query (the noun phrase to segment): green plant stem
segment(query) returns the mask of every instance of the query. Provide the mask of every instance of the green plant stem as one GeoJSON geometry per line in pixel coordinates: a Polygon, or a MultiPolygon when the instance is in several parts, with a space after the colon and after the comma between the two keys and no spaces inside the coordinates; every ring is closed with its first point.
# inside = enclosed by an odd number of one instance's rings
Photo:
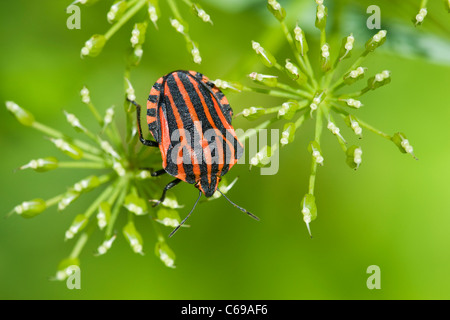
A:
{"type": "Polygon", "coordinates": [[[91,112],[93,114],[100,126],[101,127],[103,127],[103,119],[91,101],[87,105],[91,112]]]}
{"type": "Polygon", "coordinates": [[[242,91],[252,92],[256,92],[269,95],[276,97],[280,97],[290,99],[297,99],[301,100],[302,98],[303,97],[297,94],[292,94],[277,90],[269,89],[257,88],[253,87],[243,86],[242,91]]]}
{"type": "Polygon", "coordinates": [[[112,184],[111,184],[104,190],[88,208],[85,213],[85,217],[88,218],[89,218],[106,198],[112,193],[114,189],[114,185],[112,184]]]}
{"type": "Polygon", "coordinates": [[[120,192],[118,196],[111,214],[110,220],[107,227],[105,234],[106,238],[110,238],[112,235],[113,228],[116,220],[121,208],[126,195],[129,183],[129,182],[128,178],[122,178],[120,182],[118,183],[117,188],[118,192],[120,192]]]}
{"type": "MultiPolygon", "coordinates": [[[[276,87],[289,92],[292,93],[297,94],[308,99],[312,99],[313,97],[313,96],[310,92],[299,89],[295,89],[291,87],[288,85],[281,83],[277,83],[276,87]]],[[[311,92],[313,93],[315,91],[311,92]]]]}
{"type": "Polygon", "coordinates": [[[74,259],[78,258],[78,257],[80,254],[87,241],[89,236],[87,232],[83,232],[78,239],[71,253],[70,254],[69,258],[74,259]]]}
{"type": "Polygon", "coordinates": [[[339,77],[335,83],[329,88],[329,91],[333,92],[336,91],[344,85],[344,75],[354,70],[361,65],[362,62],[368,54],[369,52],[365,50],[352,65],[347,71],[343,73],[341,77],[339,77]]]}
{"type": "Polygon", "coordinates": [[[56,204],[64,197],[64,194],[59,194],[61,195],[58,195],[50,199],[45,201],[46,206],[47,208],[56,204]]]}
{"type": "Polygon", "coordinates": [[[104,36],[107,42],[125,23],[141,9],[147,2],[146,0],[140,0],[132,7],[121,17],[119,21],[118,21],[106,32],[104,36]]]}
{"type": "Polygon", "coordinates": [[[83,162],[76,161],[72,162],[59,162],[58,165],[59,168],[68,168],[93,169],[104,169],[109,167],[105,162],[101,163],[102,162],[83,162]]]}
{"type": "Polygon", "coordinates": [[[184,20],[183,19],[174,0],[167,0],[167,2],[170,8],[176,19],[180,21],[180,22],[184,20]]]}
{"type": "Polygon", "coordinates": [[[254,128],[248,130],[241,136],[237,139],[243,142],[244,142],[249,138],[255,135],[259,130],[264,129],[271,125],[273,123],[279,119],[275,118],[272,118],[272,119],[264,121],[259,125],[254,128]]]}
{"type": "MultiPolygon", "coordinates": [[[[323,130],[323,120],[321,107],[317,109],[316,119],[315,134],[315,139],[314,139],[320,146],[320,140],[321,134],[323,130]]],[[[308,193],[312,195],[314,195],[315,184],[317,169],[317,162],[316,162],[313,157],[311,167],[311,172],[309,180],[309,184],[308,193]]]]}

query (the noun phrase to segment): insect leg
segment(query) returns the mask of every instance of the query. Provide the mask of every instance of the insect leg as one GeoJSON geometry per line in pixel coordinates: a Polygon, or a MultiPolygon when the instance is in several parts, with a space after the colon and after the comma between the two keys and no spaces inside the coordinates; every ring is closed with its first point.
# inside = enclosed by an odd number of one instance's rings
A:
{"type": "MultiPolygon", "coordinates": [[[[164,201],[166,194],[167,190],[168,190],[174,187],[179,183],[183,180],[177,179],[174,180],[167,184],[163,190],[162,196],[161,196],[160,200],[156,201],[153,205],[153,207],[157,206],[158,205],[164,201]]],[[[158,172],[162,170],[157,171],[158,172]]]]}
{"type": "Polygon", "coordinates": [[[152,177],[156,177],[166,173],[167,172],[163,169],[159,169],[161,170],[153,171],[151,174],[152,177]]]}
{"type": "Polygon", "coordinates": [[[130,102],[134,105],[136,106],[137,120],[138,130],[139,138],[140,142],[146,146],[157,147],[159,146],[157,142],[155,141],[145,139],[142,135],[142,131],[140,121],[141,106],[136,102],[131,100],[127,100],[130,102]]]}

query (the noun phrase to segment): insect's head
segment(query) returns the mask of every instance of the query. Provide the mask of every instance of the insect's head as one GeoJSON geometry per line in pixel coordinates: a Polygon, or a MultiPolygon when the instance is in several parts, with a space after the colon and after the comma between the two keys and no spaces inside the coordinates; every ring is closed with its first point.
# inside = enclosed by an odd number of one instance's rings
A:
{"type": "Polygon", "coordinates": [[[214,194],[218,187],[218,183],[220,182],[221,178],[220,176],[213,175],[204,178],[200,178],[196,184],[195,183],[195,187],[199,189],[206,197],[210,197],[214,194]]]}

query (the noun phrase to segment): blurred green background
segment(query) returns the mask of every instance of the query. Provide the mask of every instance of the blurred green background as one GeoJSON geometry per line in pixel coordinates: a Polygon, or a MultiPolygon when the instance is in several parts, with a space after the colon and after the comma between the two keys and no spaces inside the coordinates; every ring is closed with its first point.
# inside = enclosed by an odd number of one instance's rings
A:
{"type": "MultiPolygon", "coordinates": [[[[356,172],[347,167],[344,156],[334,137],[326,132],[323,136],[325,166],[319,169],[316,192],[318,217],[311,225],[314,238],[310,239],[301,217],[300,202],[307,188],[311,157],[306,148],[313,135],[310,123],[298,131],[295,142],[281,149],[279,173],[272,176],[261,176],[258,169],[249,170],[247,165],[235,166],[228,178],[241,177],[229,194],[230,198],[259,216],[260,222],[254,222],[222,199],[200,205],[188,221],[192,228],[182,230],[167,242],[176,253],[176,269],[166,268],[153,253],[155,237],[146,216],[136,220],[143,236],[145,256],[135,255],[121,235],[106,256],[96,257],[92,254],[102,239],[99,233],[93,235],[81,256],[81,290],[68,290],[64,283],[47,280],[55,273],[58,262],[69,254],[74,242],[64,242],[64,233],[75,215],[83,210],[92,199],[89,194],[61,214],[53,207],[30,221],[16,216],[0,220],[0,299],[450,299],[450,293],[450,139],[448,90],[450,82],[449,20],[441,1],[430,1],[428,18],[422,27],[415,28],[409,20],[418,10],[418,1],[339,1],[330,6],[329,23],[340,38],[352,31],[361,46],[372,33],[365,26],[367,4],[377,4],[381,6],[382,27],[389,31],[386,46],[366,59],[370,74],[387,69],[392,71],[392,83],[361,98],[365,106],[358,112],[362,118],[387,133],[405,131],[420,161],[400,153],[393,143],[367,132],[360,143],[364,151],[362,167],[356,172]],[[366,287],[367,269],[371,264],[381,267],[381,290],[370,290],[366,287]]],[[[80,101],[79,92],[84,84],[90,88],[92,101],[103,110],[114,104],[118,105],[119,123],[123,129],[122,114],[124,55],[129,46],[130,31],[134,22],[142,20],[147,12],[141,12],[111,39],[99,57],[80,59],[80,48],[92,34],[105,32],[108,27],[105,16],[111,1],[101,1],[92,7],[82,7],[81,30],[67,30],[66,25],[68,1],[18,1],[3,2],[0,14],[2,49],[0,53],[0,101],[12,100],[33,113],[38,120],[66,132],[72,133],[61,110],[73,111],[87,125],[94,124],[86,108],[80,101]]],[[[190,36],[199,43],[204,63],[194,66],[183,39],[169,26],[167,9],[159,22],[159,31],[149,26],[142,64],[131,72],[138,101],[143,103],[157,77],[176,69],[195,69],[214,79],[244,80],[250,71],[272,72],[262,67],[251,48],[250,40],[258,41],[282,60],[291,57],[278,24],[266,10],[266,1],[209,1],[201,2],[214,21],[214,26],[201,23],[180,0],[183,15],[190,24],[190,36]]],[[[91,171],[59,170],[43,174],[13,170],[31,159],[52,155],[63,158],[41,134],[19,125],[4,108],[0,108],[0,142],[1,156],[0,213],[5,214],[22,201],[39,197],[46,199],[61,192],[91,171]]],[[[291,25],[298,19],[307,32],[311,47],[317,48],[318,31],[314,29],[314,1],[279,1],[286,7],[291,25]]],[[[252,105],[274,106],[281,101],[256,94],[228,94],[235,113],[252,105]]],[[[187,207],[179,212],[182,216],[195,200],[197,193],[191,185],[181,184],[174,192],[187,207]]],[[[237,118],[233,126],[246,129],[259,123],[237,118]]]]}

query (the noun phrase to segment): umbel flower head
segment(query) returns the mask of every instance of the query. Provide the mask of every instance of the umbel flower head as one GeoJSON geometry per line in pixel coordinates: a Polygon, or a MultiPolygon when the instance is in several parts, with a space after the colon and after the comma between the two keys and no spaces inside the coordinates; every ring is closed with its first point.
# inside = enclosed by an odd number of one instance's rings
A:
{"type": "MultiPolygon", "coordinates": [[[[128,62],[130,66],[136,66],[141,60],[143,53],[143,47],[149,22],[158,30],[158,22],[161,16],[161,11],[157,0],[134,0],[132,1],[120,0],[113,3],[106,15],[107,21],[112,25],[108,31],[103,34],[95,34],[87,40],[81,50],[81,57],[89,56],[94,57],[100,54],[106,44],[111,38],[123,25],[145,7],[148,13],[145,20],[135,24],[131,32],[130,42],[132,47],[129,56],[128,62]]],[[[192,56],[193,61],[199,65],[202,61],[198,44],[192,40],[188,31],[188,25],[180,13],[176,0],[167,0],[171,12],[171,16],[168,20],[175,31],[183,36],[188,51],[192,56]]],[[[194,14],[201,20],[206,23],[213,24],[211,18],[200,5],[189,0],[182,1],[189,6],[194,14]]],[[[95,0],[76,0],[81,4],[92,4],[95,0]]]]}
{"type": "Polygon", "coordinates": [[[318,166],[323,166],[328,161],[324,158],[321,148],[322,132],[327,131],[334,136],[342,149],[348,166],[355,170],[361,167],[363,158],[363,149],[358,145],[349,144],[350,140],[342,134],[340,126],[347,125],[360,140],[363,136],[363,130],[370,131],[395,143],[402,153],[407,153],[415,157],[409,141],[403,133],[386,134],[356,116],[357,110],[363,107],[362,96],[370,91],[376,90],[390,83],[392,74],[389,70],[378,70],[374,72],[363,65],[365,57],[377,50],[386,41],[388,32],[384,30],[377,31],[365,44],[363,52],[358,56],[347,70],[342,71],[341,62],[354,56],[354,46],[358,40],[351,34],[345,36],[340,44],[328,42],[326,31],[328,12],[323,0],[316,0],[315,25],[320,31],[320,39],[318,55],[310,56],[308,43],[305,33],[299,24],[291,28],[285,23],[286,11],[276,0],[269,0],[267,7],[279,22],[283,33],[292,51],[292,58],[278,59],[268,51],[263,42],[252,41],[251,47],[267,69],[267,73],[252,72],[248,77],[260,87],[252,87],[235,84],[241,91],[252,91],[286,99],[278,106],[266,108],[260,106],[247,108],[239,115],[251,120],[269,116],[270,118],[257,128],[264,128],[277,121],[285,121],[280,140],[281,146],[286,146],[294,141],[295,135],[307,120],[314,121],[314,140],[309,143],[308,149],[312,157],[308,190],[301,203],[300,210],[309,232],[311,222],[316,219],[318,210],[315,201],[315,185],[318,166]],[[367,79],[364,89],[354,91],[348,90],[353,84],[362,82],[367,79]],[[287,75],[292,80],[285,84],[277,78],[280,73],[287,75]],[[315,71],[312,67],[310,58],[319,65],[315,71]],[[349,93],[340,93],[345,88],[349,93]],[[343,120],[338,124],[339,117],[343,120]]]}
{"type": "MultiPolygon", "coordinates": [[[[94,105],[91,99],[89,90],[85,87],[81,91],[81,100],[91,111],[98,124],[96,129],[88,129],[76,115],[65,111],[65,117],[69,125],[86,139],[79,139],[63,133],[40,122],[28,111],[11,101],[6,102],[6,107],[21,124],[42,132],[66,160],[51,156],[31,160],[19,167],[20,170],[33,170],[40,173],[55,170],[74,170],[85,169],[92,170],[92,173],[70,184],[67,190],[49,199],[38,198],[24,201],[16,206],[9,212],[8,216],[16,215],[25,218],[32,218],[41,214],[48,208],[55,207],[62,213],[68,211],[71,204],[88,193],[97,193],[96,198],[84,211],[74,215],[72,222],[62,234],[60,238],[68,242],[75,242],[72,252],[59,264],[55,279],[64,280],[70,273],[70,266],[79,265],[79,257],[92,232],[102,232],[104,240],[98,246],[96,255],[101,256],[108,252],[117,238],[127,241],[133,252],[143,255],[146,251],[144,243],[145,237],[139,231],[138,217],[150,217],[146,220],[153,225],[157,241],[154,245],[154,253],[168,267],[175,268],[175,254],[167,244],[161,228],[178,226],[181,220],[177,209],[184,208],[178,202],[174,195],[169,193],[163,202],[157,208],[152,208],[151,201],[159,198],[162,188],[157,178],[152,176],[150,170],[142,167],[152,166],[157,168],[161,165],[159,160],[150,161],[147,152],[153,152],[138,143],[133,105],[126,101],[124,105],[127,116],[127,139],[123,139],[114,120],[116,109],[113,107],[107,108],[103,116],[94,105]],[[115,222],[120,214],[126,214],[128,218],[126,225],[119,225],[115,222]]],[[[130,82],[126,79],[126,98],[134,98],[134,90],[130,82]]],[[[235,181],[228,185],[225,180],[218,186],[223,194],[227,193],[235,181]]],[[[212,198],[219,198],[220,194],[212,198]]]]}

